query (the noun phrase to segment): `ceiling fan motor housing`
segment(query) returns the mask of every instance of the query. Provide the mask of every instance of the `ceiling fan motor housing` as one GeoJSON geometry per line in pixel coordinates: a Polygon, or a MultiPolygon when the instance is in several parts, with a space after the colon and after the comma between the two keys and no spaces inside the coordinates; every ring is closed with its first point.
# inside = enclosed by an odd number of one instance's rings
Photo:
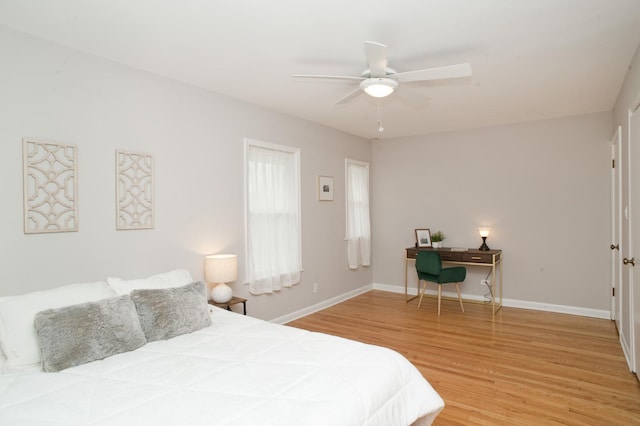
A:
{"type": "MultiPolygon", "coordinates": [[[[361,73],[361,77],[366,79],[374,77],[371,72],[372,71],[368,68],[361,73]]],[[[390,67],[386,67],[385,70],[386,77],[389,77],[394,75],[397,73],[396,70],[390,67]]]]}

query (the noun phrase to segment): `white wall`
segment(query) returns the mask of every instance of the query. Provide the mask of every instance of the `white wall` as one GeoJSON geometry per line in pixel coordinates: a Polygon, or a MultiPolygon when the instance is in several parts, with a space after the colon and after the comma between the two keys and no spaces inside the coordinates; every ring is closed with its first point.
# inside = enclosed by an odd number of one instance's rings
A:
{"type": "Polygon", "coordinates": [[[232,285],[236,294],[249,297],[248,310],[254,316],[271,319],[287,314],[372,283],[372,269],[348,270],[344,234],[344,160],[345,156],[371,162],[371,142],[327,128],[283,115],[59,46],[0,27],[0,171],[0,198],[2,202],[0,226],[0,295],[17,294],[73,282],[103,280],[107,275],[136,278],[185,266],[197,280],[203,277],[203,255],[222,251],[240,254],[241,280],[244,254],[243,171],[243,137],[301,147],[302,175],[303,251],[304,272],[301,284],[274,295],[251,297],[240,281],[232,285]],[[79,156],[79,233],[23,235],[21,138],[26,137],[77,145],[79,156]],[[116,148],[153,153],[155,161],[155,229],[139,231],[115,231],[115,153],[116,148]],[[316,199],[316,175],[335,176],[335,201],[319,203],[316,199]],[[313,293],[314,282],[319,283],[319,293],[313,293]]]}
{"type": "MultiPolygon", "coordinates": [[[[590,115],[474,130],[379,141],[373,144],[373,247],[374,283],[385,285],[404,285],[404,248],[414,245],[414,228],[429,228],[433,231],[442,230],[446,235],[445,246],[479,247],[481,240],[477,232],[478,226],[492,226],[492,232],[487,242],[490,247],[504,250],[504,297],[514,300],[609,311],[608,225],[609,221],[609,140],[612,131],[611,113],[590,115]]],[[[461,290],[468,295],[486,294],[479,282],[489,270],[480,268],[468,268],[468,277],[461,290]]],[[[415,284],[414,272],[408,275],[415,284]]]]}

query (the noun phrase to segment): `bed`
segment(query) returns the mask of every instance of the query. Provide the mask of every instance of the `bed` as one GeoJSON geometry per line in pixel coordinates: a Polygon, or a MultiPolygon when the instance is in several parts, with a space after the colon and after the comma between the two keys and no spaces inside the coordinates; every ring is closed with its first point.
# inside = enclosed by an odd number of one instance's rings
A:
{"type": "MultiPolygon", "coordinates": [[[[172,425],[429,425],[444,406],[442,399],[411,363],[399,353],[386,348],[276,324],[220,309],[204,303],[207,324],[195,330],[164,338],[136,343],[139,347],[94,360],[72,360],[78,365],[55,365],[59,361],[41,346],[34,365],[33,337],[38,345],[47,345],[45,324],[56,328],[62,315],[77,315],[79,308],[133,300],[139,314],[136,319],[147,336],[144,314],[135,298],[149,294],[178,302],[178,310],[169,310],[178,323],[186,324],[180,313],[185,310],[184,301],[198,297],[183,293],[198,283],[183,284],[191,280],[187,273],[171,271],[172,277],[163,274],[135,282],[112,279],[87,301],[78,302],[78,287],[57,293],[53,290],[29,295],[0,298],[0,342],[4,357],[0,379],[0,425],[124,425],[135,424],[172,425]],[[65,296],[75,295],[74,305],[65,306],[65,296]],[[22,333],[31,317],[30,336],[22,333]]],[[[85,332],[84,327],[70,336],[56,337],[56,351],[61,351],[59,342],[85,332]]],[[[126,332],[128,340],[137,332],[126,332]]],[[[82,324],[91,323],[83,316],[82,324]]]]}

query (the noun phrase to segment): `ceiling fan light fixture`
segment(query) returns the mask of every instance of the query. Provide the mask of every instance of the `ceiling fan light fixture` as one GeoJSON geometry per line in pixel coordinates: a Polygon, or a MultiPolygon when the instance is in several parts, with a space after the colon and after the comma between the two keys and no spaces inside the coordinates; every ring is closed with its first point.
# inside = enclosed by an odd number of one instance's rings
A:
{"type": "Polygon", "coordinates": [[[360,88],[366,92],[370,96],[378,98],[382,98],[387,96],[391,94],[398,86],[398,84],[395,80],[387,78],[368,78],[370,79],[363,80],[360,84],[360,88]]]}

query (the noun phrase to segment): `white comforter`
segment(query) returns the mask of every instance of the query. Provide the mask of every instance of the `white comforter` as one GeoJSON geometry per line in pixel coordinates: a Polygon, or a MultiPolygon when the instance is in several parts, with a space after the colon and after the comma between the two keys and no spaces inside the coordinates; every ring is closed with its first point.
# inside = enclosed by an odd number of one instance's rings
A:
{"type": "Polygon", "coordinates": [[[408,425],[420,418],[422,424],[430,424],[444,405],[443,401],[411,363],[394,351],[349,340],[274,324],[215,308],[212,314],[212,327],[165,341],[152,342],[137,350],[55,373],[30,372],[0,376],[0,425],[155,425],[323,425],[408,425]]]}

